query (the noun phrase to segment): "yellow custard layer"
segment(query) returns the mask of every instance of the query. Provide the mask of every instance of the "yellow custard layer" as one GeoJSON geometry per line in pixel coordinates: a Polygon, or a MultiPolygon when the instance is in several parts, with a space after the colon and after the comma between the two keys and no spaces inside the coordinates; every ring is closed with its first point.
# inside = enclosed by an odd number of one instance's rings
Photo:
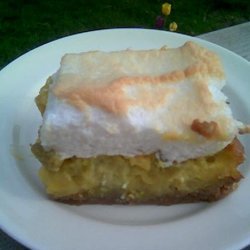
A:
{"type": "MultiPolygon", "coordinates": [[[[59,169],[56,171],[51,170],[51,166],[43,166],[40,170],[40,177],[46,188],[48,194],[55,198],[68,196],[79,193],[86,193],[90,196],[95,197],[105,197],[119,194],[121,199],[130,197],[131,199],[148,200],[154,197],[160,197],[166,194],[173,195],[193,193],[216,187],[226,179],[231,178],[238,181],[241,177],[240,172],[236,169],[237,165],[244,159],[242,153],[239,149],[238,144],[234,142],[222,151],[211,157],[203,157],[193,160],[189,160],[171,167],[163,168],[161,166],[162,162],[153,155],[129,158],[120,156],[100,156],[95,158],[83,159],[74,157],[63,161],[59,169]]],[[[37,157],[41,159],[40,151],[42,155],[44,151],[34,150],[37,157]]],[[[53,165],[53,159],[48,163],[53,165]]]]}

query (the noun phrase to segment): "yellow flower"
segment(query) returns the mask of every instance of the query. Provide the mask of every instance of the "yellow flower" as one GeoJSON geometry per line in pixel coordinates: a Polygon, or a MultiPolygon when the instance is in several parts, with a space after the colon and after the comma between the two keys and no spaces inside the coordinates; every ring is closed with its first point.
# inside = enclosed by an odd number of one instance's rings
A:
{"type": "Polygon", "coordinates": [[[173,22],[169,24],[169,30],[172,31],[176,31],[178,27],[177,23],[175,22],[173,22]]]}
{"type": "Polygon", "coordinates": [[[162,14],[166,16],[169,15],[170,15],[171,11],[171,4],[170,4],[166,2],[167,3],[162,4],[162,14]]]}

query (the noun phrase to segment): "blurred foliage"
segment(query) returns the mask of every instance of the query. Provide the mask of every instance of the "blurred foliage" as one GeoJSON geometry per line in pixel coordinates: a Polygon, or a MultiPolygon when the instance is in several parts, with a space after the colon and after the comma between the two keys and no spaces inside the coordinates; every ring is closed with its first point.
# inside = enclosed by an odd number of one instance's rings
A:
{"type": "MultiPolygon", "coordinates": [[[[57,0],[6,0],[0,2],[0,68],[22,54],[40,45],[61,37],[77,33],[86,31],[106,28],[127,27],[154,28],[156,18],[161,12],[161,6],[165,1],[153,0],[142,0],[138,1],[130,0],[101,0],[97,1],[81,0],[73,0],[69,1],[57,0]]],[[[249,0],[191,0],[187,1],[181,0],[168,0],[172,5],[172,10],[171,14],[168,18],[169,22],[175,21],[178,25],[178,32],[190,35],[196,35],[229,26],[250,20],[250,7],[249,0]]]]}

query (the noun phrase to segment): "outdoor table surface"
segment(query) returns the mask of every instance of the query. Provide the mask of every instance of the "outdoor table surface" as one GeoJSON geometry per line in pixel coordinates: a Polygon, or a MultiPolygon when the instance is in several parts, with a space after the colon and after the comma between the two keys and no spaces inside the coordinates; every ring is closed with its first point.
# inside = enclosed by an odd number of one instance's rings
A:
{"type": "MultiPolygon", "coordinates": [[[[250,21],[245,23],[241,24],[222,29],[215,31],[203,34],[198,36],[200,38],[211,42],[221,46],[229,50],[230,50],[246,59],[246,60],[250,61],[250,21]]],[[[23,246],[10,237],[6,234],[0,229],[0,250],[27,250],[27,248],[23,246]]],[[[250,246],[243,249],[246,250],[250,250],[250,246]]]]}
{"type": "Polygon", "coordinates": [[[233,26],[219,30],[203,34],[198,36],[198,37],[216,44],[221,46],[227,49],[232,51],[237,54],[250,61],[250,22],[245,23],[233,26]]]}

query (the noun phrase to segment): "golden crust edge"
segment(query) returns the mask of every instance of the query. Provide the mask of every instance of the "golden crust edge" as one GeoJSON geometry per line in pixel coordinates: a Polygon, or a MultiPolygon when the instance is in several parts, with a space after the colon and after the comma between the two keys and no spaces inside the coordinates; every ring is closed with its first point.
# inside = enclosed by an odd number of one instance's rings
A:
{"type": "Polygon", "coordinates": [[[220,182],[220,183],[205,190],[201,190],[194,192],[184,194],[178,193],[171,195],[165,195],[151,199],[141,201],[133,198],[121,199],[119,194],[115,194],[104,197],[94,197],[88,196],[85,192],[81,192],[72,195],[60,197],[55,197],[51,195],[48,195],[49,198],[55,201],[64,203],[72,205],[95,204],[113,205],[117,204],[126,205],[169,205],[190,203],[207,202],[212,202],[217,201],[226,197],[238,187],[238,183],[242,177],[241,175],[237,178],[229,177],[220,182]]]}

